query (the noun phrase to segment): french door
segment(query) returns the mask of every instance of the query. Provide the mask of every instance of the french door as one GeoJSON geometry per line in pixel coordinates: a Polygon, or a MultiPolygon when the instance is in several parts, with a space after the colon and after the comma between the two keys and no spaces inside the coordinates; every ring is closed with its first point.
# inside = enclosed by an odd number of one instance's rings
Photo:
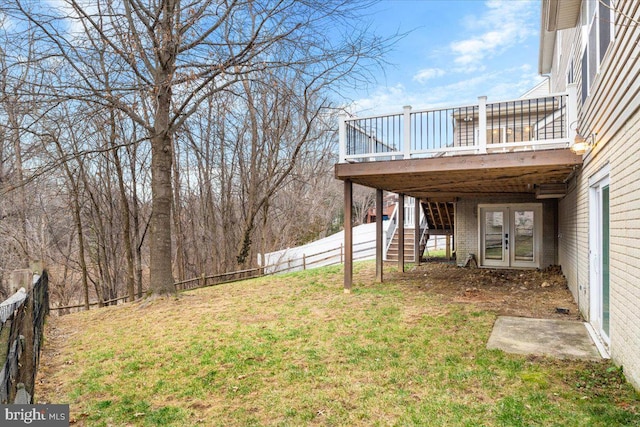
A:
{"type": "Polygon", "coordinates": [[[542,208],[540,204],[512,204],[508,205],[479,205],[480,255],[480,262],[481,266],[504,267],[523,267],[536,268],[540,266],[540,258],[542,242],[542,208]]]}
{"type": "Polygon", "coordinates": [[[591,183],[590,190],[589,246],[590,264],[590,322],[605,342],[609,345],[610,329],[610,268],[609,263],[610,259],[609,250],[610,244],[609,179],[608,174],[598,181],[591,183]]]}

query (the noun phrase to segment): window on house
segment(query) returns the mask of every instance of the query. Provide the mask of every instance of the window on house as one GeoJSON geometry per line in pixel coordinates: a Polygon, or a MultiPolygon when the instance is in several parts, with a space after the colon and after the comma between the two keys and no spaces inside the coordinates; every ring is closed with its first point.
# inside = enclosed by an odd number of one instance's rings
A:
{"type": "Polygon", "coordinates": [[[613,27],[614,15],[611,0],[583,0],[581,14],[582,38],[582,46],[583,50],[581,62],[582,92],[582,103],[589,96],[591,88],[609,46],[613,38],[614,26],[613,27]]]}

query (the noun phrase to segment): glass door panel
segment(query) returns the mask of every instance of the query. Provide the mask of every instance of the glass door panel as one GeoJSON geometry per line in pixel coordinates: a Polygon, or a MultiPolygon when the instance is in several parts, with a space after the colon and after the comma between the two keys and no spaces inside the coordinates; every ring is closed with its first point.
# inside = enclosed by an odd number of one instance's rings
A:
{"type": "Polygon", "coordinates": [[[503,212],[485,212],[485,259],[502,260],[504,251],[503,243],[504,227],[504,217],[503,212]]]}
{"type": "Polygon", "coordinates": [[[598,181],[591,182],[589,206],[589,245],[590,297],[590,310],[589,321],[605,343],[609,344],[610,327],[610,207],[609,178],[607,173],[598,181]]]}
{"type": "Polygon", "coordinates": [[[508,266],[509,262],[508,255],[508,214],[506,209],[481,208],[482,227],[481,236],[482,241],[481,246],[481,261],[482,265],[493,266],[508,266]]]}
{"type": "Polygon", "coordinates": [[[536,268],[540,266],[540,258],[539,253],[541,248],[542,234],[542,206],[535,204],[513,204],[493,207],[489,205],[480,206],[480,237],[481,265],[485,266],[508,267],[523,267],[536,268]]]}
{"type": "Polygon", "coordinates": [[[513,210],[513,220],[514,228],[513,235],[514,241],[513,256],[515,262],[527,262],[531,263],[535,261],[535,247],[534,236],[535,210],[517,210],[513,210]]]}

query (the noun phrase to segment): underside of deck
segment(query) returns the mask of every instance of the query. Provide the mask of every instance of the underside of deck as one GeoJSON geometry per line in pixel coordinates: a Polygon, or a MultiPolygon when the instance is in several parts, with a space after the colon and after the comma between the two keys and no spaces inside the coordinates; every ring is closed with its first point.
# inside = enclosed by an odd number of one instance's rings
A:
{"type": "Polygon", "coordinates": [[[520,193],[539,194],[541,198],[553,196],[560,197],[566,181],[582,163],[582,157],[567,149],[500,153],[417,159],[335,164],[335,178],[369,187],[428,200],[448,200],[455,197],[480,195],[484,196],[520,193]]]}
{"type": "MultiPolygon", "coordinates": [[[[419,217],[421,206],[426,210],[427,218],[431,218],[429,227],[447,236],[453,229],[453,201],[459,198],[478,197],[502,197],[519,194],[529,194],[541,199],[563,197],[566,193],[567,182],[582,165],[582,156],[575,154],[569,148],[548,150],[466,155],[416,159],[346,163],[340,163],[335,165],[335,177],[345,182],[345,291],[350,293],[352,276],[351,220],[352,212],[352,187],[353,183],[377,189],[376,208],[382,210],[382,192],[387,191],[399,194],[398,223],[399,236],[404,236],[404,195],[417,198],[415,217],[419,217]]],[[[377,217],[376,256],[376,279],[382,282],[382,219],[377,217]]],[[[404,272],[404,250],[400,249],[398,269],[404,272]]],[[[416,227],[415,242],[419,242],[419,227],[416,227]]],[[[404,237],[400,238],[399,247],[404,249],[404,237]]]]}

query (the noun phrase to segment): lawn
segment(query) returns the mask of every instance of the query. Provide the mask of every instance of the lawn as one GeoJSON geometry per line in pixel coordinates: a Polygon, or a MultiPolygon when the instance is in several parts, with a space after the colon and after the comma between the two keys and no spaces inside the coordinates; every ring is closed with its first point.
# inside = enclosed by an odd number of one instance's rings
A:
{"type": "Polygon", "coordinates": [[[254,425],[403,426],[640,426],[640,397],[624,380],[619,369],[606,362],[567,361],[514,355],[484,348],[497,314],[469,303],[456,303],[441,295],[423,290],[421,282],[388,270],[385,284],[373,284],[374,264],[356,262],[353,294],[342,293],[342,267],[331,267],[252,280],[186,292],[175,298],[161,299],[79,313],[49,320],[36,397],[39,402],[69,403],[75,425],[114,426],[250,426],[254,425]]]}

